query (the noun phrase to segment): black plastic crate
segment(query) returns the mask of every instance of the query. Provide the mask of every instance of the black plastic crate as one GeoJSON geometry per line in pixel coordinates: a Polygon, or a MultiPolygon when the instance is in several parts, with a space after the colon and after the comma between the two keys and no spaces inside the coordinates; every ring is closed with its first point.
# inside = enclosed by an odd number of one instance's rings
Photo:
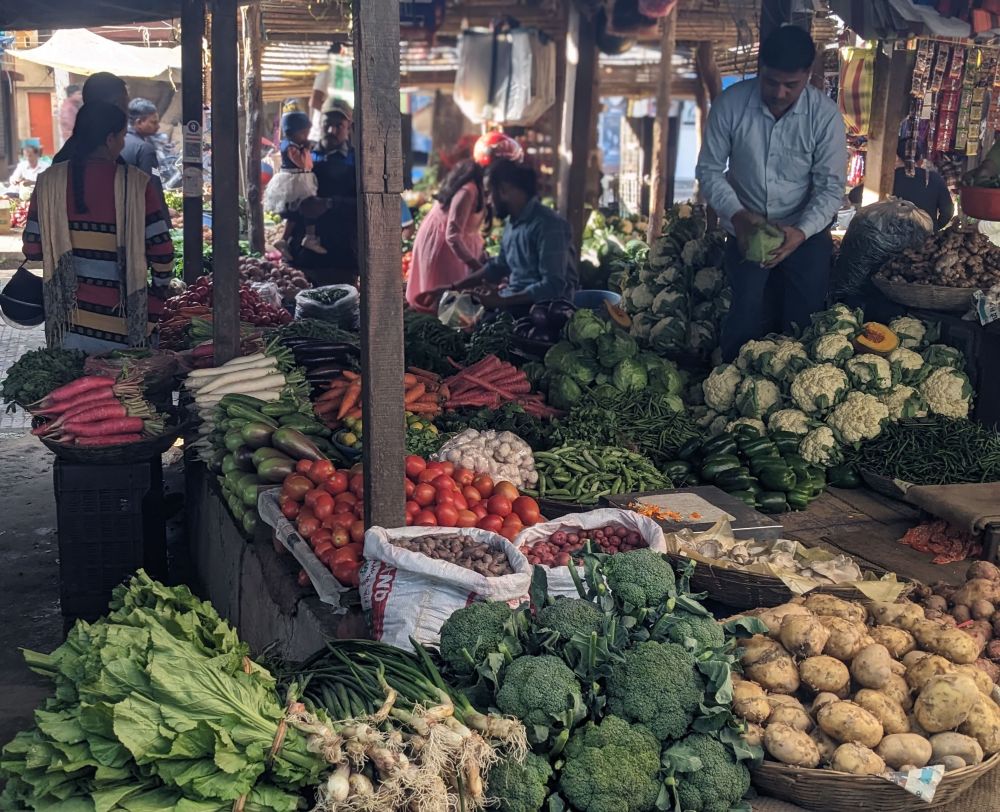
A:
{"type": "Polygon", "coordinates": [[[166,554],[161,461],[157,458],[148,462],[126,465],[83,465],[56,460],[54,467],[60,565],[60,591],[62,614],[69,619],[92,620],[106,613],[112,590],[137,569],[144,568],[154,577],[163,577],[166,569],[166,554]]]}

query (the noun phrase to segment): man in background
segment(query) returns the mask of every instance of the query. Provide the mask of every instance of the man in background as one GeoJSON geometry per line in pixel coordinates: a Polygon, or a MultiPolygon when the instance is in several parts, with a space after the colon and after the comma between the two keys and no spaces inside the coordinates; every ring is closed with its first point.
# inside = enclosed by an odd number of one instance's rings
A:
{"type": "Polygon", "coordinates": [[[66,86],[66,96],[61,105],[59,115],[59,124],[63,144],[71,137],[78,111],[83,104],[82,88],[78,85],[74,84],[66,86]]]}
{"type": "Polygon", "coordinates": [[[330,97],[332,78],[329,63],[330,58],[340,54],[342,50],[342,45],[335,43],[328,48],[328,66],[316,75],[309,104],[309,110],[312,126],[309,139],[315,143],[319,143],[324,137],[324,109],[330,97]]]}
{"type": "MultiPolygon", "coordinates": [[[[89,77],[84,84],[81,92],[82,104],[97,102],[104,102],[115,105],[128,115],[129,97],[127,83],[121,78],[108,72],[99,72],[89,77]]],[[[67,141],[52,159],[53,164],[67,161],[70,157],[67,141]]]]}
{"type": "Polygon", "coordinates": [[[132,99],[128,106],[129,126],[121,156],[123,161],[140,169],[151,177],[151,183],[157,193],[166,222],[170,224],[170,213],[165,201],[160,174],[159,157],[153,138],[159,131],[159,116],[156,106],[149,100],[141,98],[132,99]]]}

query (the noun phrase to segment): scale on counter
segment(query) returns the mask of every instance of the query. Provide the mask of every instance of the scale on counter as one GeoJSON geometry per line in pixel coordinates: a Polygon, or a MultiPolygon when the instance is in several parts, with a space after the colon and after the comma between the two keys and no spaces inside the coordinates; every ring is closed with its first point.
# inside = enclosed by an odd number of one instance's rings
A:
{"type": "Polygon", "coordinates": [[[777,539],[782,537],[783,527],[777,520],[756,510],[714,486],[699,486],[695,487],[640,493],[621,494],[605,497],[603,501],[610,507],[626,509],[633,503],[650,505],[680,515],[680,520],[656,519],[666,532],[677,532],[686,528],[696,532],[707,530],[721,518],[728,519],[735,538],[777,539]]]}

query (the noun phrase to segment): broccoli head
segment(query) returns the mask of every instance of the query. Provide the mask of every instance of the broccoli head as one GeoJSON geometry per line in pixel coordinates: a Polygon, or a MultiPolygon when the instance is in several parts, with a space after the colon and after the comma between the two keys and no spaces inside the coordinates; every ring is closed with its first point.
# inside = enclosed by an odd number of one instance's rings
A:
{"type": "Polygon", "coordinates": [[[440,653],[443,659],[457,674],[471,674],[479,662],[489,654],[499,651],[505,635],[505,625],[513,615],[513,610],[504,602],[475,602],[455,612],[442,625],[440,636],[440,653]]]}
{"type": "Polygon", "coordinates": [[[661,554],[646,548],[613,555],[605,561],[603,569],[608,586],[617,599],[638,608],[647,608],[659,606],[675,593],[675,576],[669,561],[661,554]]]}
{"type": "Polygon", "coordinates": [[[730,748],[719,741],[705,734],[695,733],[684,739],[680,746],[686,755],[699,757],[702,767],[699,771],[677,775],[677,789],[682,808],[691,812],[727,812],[740,800],[750,787],[751,781],[749,771],[745,765],[737,761],[730,748]]]}
{"type": "Polygon", "coordinates": [[[565,750],[565,763],[559,777],[559,789],[570,805],[581,812],[649,812],[655,808],[660,786],[658,775],[660,768],[660,744],[649,730],[639,725],[632,725],[619,717],[608,715],[597,725],[592,722],[572,733],[565,750]]]}
{"type": "Polygon", "coordinates": [[[503,713],[515,716],[530,728],[535,726],[548,727],[558,724],[568,728],[580,720],[585,713],[579,683],[575,675],[561,659],[552,655],[524,656],[514,659],[506,669],[501,686],[496,696],[496,705],[503,713]]]}
{"type": "Polygon", "coordinates": [[[716,648],[724,644],[725,638],[722,625],[709,615],[698,615],[682,610],[677,610],[668,620],[669,625],[666,627],[665,634],[670,641],[683,646],[686,638],[697,640],[699,650],[709,648],[716,648]]]}
{"type": "Polygon", "coordinates": [[[547,759],[530,752],[521,762],[508,757],[490,768],[487,777],[487,797],[498,799],[499,803],[495,808],[500,812],[537,812],[541,809],[548,794],[547,784],[554,773],[547,759]]]}
{"type": "Polygon", "coordinates": [[[593,632],[600,632],[602,628],[603,615],[596,605],[589,601],[579,598],[570,598],[560,597],[553,603],[541,609],[538,613],[536,619],[537,626],[555,631],[563,638],[568,640],[577,632],[588,636],[593,632]]]}
{"type": "Polygon", "coordinates": [[[644,724],[660,741],[680,738],[688,731],[700,702],[704,699],[705,683],[697,669],[694,656],[677,644],[647,641],[626,652],[623,661],[615,664],[607,680],[608,710],[632,722],[644,724]]]}

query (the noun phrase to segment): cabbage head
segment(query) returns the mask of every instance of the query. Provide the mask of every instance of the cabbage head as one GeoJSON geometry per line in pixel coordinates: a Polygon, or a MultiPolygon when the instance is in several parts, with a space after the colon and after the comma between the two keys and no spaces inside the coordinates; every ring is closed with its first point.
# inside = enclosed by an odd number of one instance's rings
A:
{"type": "Polygon", "coordinates": [[[623,360],[635,358],[638,353],[638,345],[634,338],[620,330],[614,329],[610,332],[604,333],[597,338],[597,356],[601,366],[609,368],[614,367],[623,360]]]}
{"type": "Polygon", "coordinates": [[[659,291],[659,288],[650,283],[642,283],[630,289],[627,293],[627,302],[632,312],[639,312],[647,310],[651,308],[656,295],[659,291]]]}
{"type": "Polygon", "coordinates": [[[645,367],[636,359],[627,358],[622,360],[616,365],[612,374],[612,382],[614,386],[623,391],[639,390],[647,387],[648,379],[645,367]]]}
{"type": "Polygon", "coordinates": [[[555,367],[556,371],[568,376],[581,385],[586,385],[592,383],[601,371],[600,363],[584,350],[576,350],[562,357],[559,364],[555,367]]]}
{"type": "Polygon", "coordinates": [[[576,347],[571,343],[567,341],[562,341],[549,348],[544,357],[544,364],[547,369],[552,370],[559,369],[563,359],[576,351],[576,347]]]}
{"type": "Polygon", "coordinates": [[[569,376],[561,374],[555,374],[550,381],[547,398],[551,406],[564,411],[569,411],[580,400],[582,393],[580,386],[569,376]]]}
{"type": "Polygon", "coordinates": [[[763,223],[756,226],[748,238],[745,258],[750,261],[762,264],[768,260],[784,243],[784,231],[770,223],[763,223]]]}
{"type": "Polygon", "coordinates": [[[592,342],[605,333],[607,327],[606,323],[591,310],[587,309],[581,309],[576,311],[567,323],[565,329],[565,337],[577,347],[592,346],[587,342],[592,342]]]}

